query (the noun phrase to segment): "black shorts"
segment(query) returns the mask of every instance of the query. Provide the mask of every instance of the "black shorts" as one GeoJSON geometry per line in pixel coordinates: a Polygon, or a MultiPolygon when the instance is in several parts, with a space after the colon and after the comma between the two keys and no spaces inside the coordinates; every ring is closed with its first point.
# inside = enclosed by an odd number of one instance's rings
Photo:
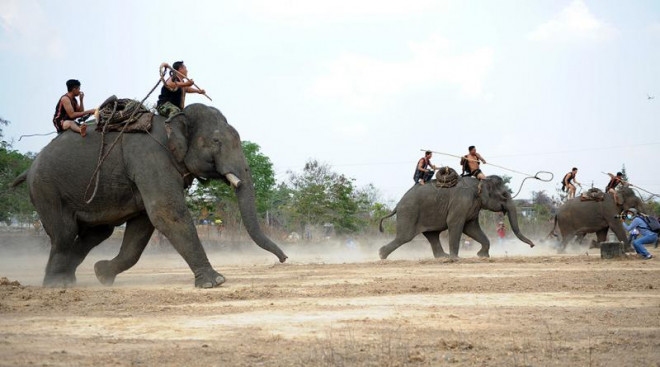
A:
{"type": "Polygon", "coordinates": [[[470,172],[465,172],[460,176],[465,177],[475,177],[475,178],[481,173],[482,173],[481,169],[477,169],[477,170],[470,172]]]}

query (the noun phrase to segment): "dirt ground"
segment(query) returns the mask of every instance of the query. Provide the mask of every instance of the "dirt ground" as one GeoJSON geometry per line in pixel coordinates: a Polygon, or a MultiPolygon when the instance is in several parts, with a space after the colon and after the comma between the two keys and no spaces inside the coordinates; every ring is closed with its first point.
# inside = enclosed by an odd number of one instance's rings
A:
{"type": "MultiPolygon", "coordinates": [[[[334,246],[310,252],[288,245],[289,264],[275,264],[275,258],[257,249],[240,253],[210,252],[211,261],[228,280],[223,286],[210,290],[194,289],[192,274],[176,253],[147,251],[135,267],[119,276],[113,288],[100,286],[93,273],[93,262],[111,257],[116,248],[96,249],[78,270],[78,287],[66,289],[47,289],[39,287],[48,251],[0,253],[0,276],[9,278],[0,284],[0,366],[36,365],[51,366],[93,365],[98,366],[171,366],[194,365],[225,366],[547,366],[660,366],[660,260],[601,260],[597,250],[559,256],[544,248],[526,249],[519,241],[511,246],[522,251],[514,256],[510,250],[494,248],[491,259],[476,259],[473,251],[463,251],[461,261],[433,260],[427,244],[417,241],[392,254],[392,260],[376,261],[376,245],[360,250],[334,246]]],[[[650,249],[659,258],[660,250],[650,249]]]]}

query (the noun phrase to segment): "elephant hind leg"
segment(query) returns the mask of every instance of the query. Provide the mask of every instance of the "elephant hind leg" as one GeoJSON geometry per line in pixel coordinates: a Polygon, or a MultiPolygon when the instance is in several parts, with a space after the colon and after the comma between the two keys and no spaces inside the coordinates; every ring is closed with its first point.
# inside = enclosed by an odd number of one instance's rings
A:
{"type": "Polygon", "coordinates": [[[379,255],[381,259],[385,259],[395,250],[404,244],[410,242],[414,238],[416,234],[412,233],[404,234],[406,235],[400,235],[398,232],[396,238],[386,245],[380,248],[379,255]]]}
{"type": "Polygon", "coordinates": [[[43,286],[48,287],[65,287],[75,284],[75,269],[71,269],[70,255],[78,234],[78,225],[73,219],[73,215],[62,214],[57,216],[43,216],[42,221],[43,225],[51,240],[51,248],[43,282],[43,286]]]}
{"type": "Polygon", "coordinates": [[[148,217],[145,213],[128,221],[120,250],[117,256],[109,261],[105,260],[97,262],[94,267],[96,276],[101,283],[108,286],[113,284],[115,279],[118,274],[130,268],[136,264],[149,241],[152,234],[155,229],[148,217]]]}
{"type": "Polygon", "coordinates": [[[441,232],[439,231],[429,231],[427,232],[423,232],[424,235],[430,243],[433,254],[435,258],[447,257],[449,255],[445,253],[441,245],[439,237],[441,232]]]}
{"type": "Polygon", "coordinates": [[[488,238],[481,228],[477,220],[475,220],[465,224],[463,232],[470,237],[482,245],[481,250],[476,254],[480,257],[489,257],[490,242],[488,238]]]}

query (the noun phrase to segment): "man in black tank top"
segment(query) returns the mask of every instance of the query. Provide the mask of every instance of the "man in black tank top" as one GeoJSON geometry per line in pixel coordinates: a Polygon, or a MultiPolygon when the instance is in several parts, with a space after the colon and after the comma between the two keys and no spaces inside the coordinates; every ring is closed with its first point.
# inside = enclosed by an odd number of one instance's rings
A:
{"type": "Polygon", "coordinates": [[[433,170],[437,169],[437,167],[431,163],[432,153],[431,151],[426,151],[425,156],[420,159],[417,164],[413,178],[416,184],[418,183],[422,185],[431,180],[435,172],[433,170]]]}
{"type": "Polygon", "coordinates": [[[183,81],[183,77],[177,73],[181,73],[184,77],[187,75],[187,68],[182,61],[173,62],[172,68],[179,72],[170,71],[170,75],[161,89],[157,104],[157,112],[162,116],[169,117],[182,111],[185,106],[185,97],[186,93],[192,93],[205,94],[205,90],[201,89],[193,88],[194,82],[191,78],[187,81],[183,81]]]}
{"type": "Polygon", "coordinates": [[[576,176],[578,169],[574,166],[571,171],[565,175],[562,184],[562,191],[567,191],[568,193],[567,199],[575,198],[576,188],[574,184],[573,185],[573,180],[578,186],[582,187],[580,183],[577,181],[576,176]]]}
{"type": "Polygon", "coordinates": [[[84,138],[86,135],[86,124],[82,124],[79,126],[74,120],[83,116],[95,113],[95,109],[84,110],[84,94],[80,89],[81,84],[78,80],[72,79],[66,82],[68,92],[61,97],[58,102],[54,113],[53,122],[58,134],[70,129],[71,130],[81,134],[84,138]],[[76,101],[76,97],[79,97],[80,102],[76,101]]]}

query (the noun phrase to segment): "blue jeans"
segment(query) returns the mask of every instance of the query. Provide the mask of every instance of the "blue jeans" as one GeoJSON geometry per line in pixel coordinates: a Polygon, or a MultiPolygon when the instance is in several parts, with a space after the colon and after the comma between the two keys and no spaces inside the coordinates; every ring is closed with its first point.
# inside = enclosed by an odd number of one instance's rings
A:
{"type": "Polygon", "coordinates": [[[655,244],[658,239],[658,235],[656,234],[649,234],[651,235],[641,236],[641,235],[636,239],[632,242],[634,248],[637,253],[642,255],[646,257],[650,254],[649,253],[646,249],[644,245],[647,244],[655,244]]]}

